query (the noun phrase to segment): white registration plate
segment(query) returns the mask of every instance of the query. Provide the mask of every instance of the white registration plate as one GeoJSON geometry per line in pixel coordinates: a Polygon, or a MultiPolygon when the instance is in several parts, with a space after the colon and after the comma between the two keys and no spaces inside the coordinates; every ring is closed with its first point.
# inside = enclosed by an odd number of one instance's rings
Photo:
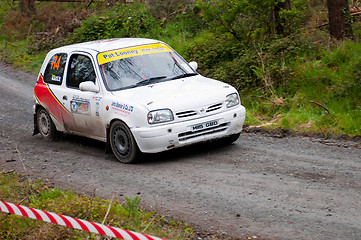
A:
{"type": "Polygon", "coordinates": [[[218,120],[214,120],[212,121],[211,121],[203,123],[198,124],[191,126],[191,130],[193,131],[197,131],[209,128],[214,127],[219,125],[219,121],[218,120]]]}

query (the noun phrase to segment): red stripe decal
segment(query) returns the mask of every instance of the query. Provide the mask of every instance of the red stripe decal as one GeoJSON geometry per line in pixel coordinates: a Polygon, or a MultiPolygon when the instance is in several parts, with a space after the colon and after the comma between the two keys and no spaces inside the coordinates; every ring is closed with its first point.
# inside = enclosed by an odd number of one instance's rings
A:
{"type": "Polygon", "coordinates": [[[72,115],[62,104],[58,99],[48,84],[44,83],[42,74],[40,75],[37,83],[34,88],[34,94],[36,98],[42,106],[44,106],[49,112],[59,123],[63,124],[62,117],[66,115],[72,117],[72,115]]]}

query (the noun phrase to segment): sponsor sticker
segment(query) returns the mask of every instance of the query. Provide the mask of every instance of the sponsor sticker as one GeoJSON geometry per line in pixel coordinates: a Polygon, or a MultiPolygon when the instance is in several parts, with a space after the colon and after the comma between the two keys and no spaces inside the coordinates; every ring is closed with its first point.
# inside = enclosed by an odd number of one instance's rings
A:
{"type": "Polygon", "coordinates": [[[134,107],[126,104],[122,104],[117,102],[112,102],[111,106],[112,106],[114,110],[123,111],[121,112],[126,112],[130,113],[133,112],[134,107]]]}
{"type": "Polygon", "coordinates": [[[102,99],[102,97],[97,96],[93,98],[95,101],[95,114],[98,118],[100,115],[99,111],[100,107],[100,103],[102,99]]]}
{"type": "Polygon", "coordinates": [[[90,115],[90,104],[89,100],[83,98],[77,97],[79,96],[74,96],[72,100],[70,102],[71,112],[76,114],[89,115],[90,115]]]}
{"type": "Polygon", "coordinates": [[[52,81],[57,82],[61,82],[61,76],[52,75],[51,80],[52,81]]]}

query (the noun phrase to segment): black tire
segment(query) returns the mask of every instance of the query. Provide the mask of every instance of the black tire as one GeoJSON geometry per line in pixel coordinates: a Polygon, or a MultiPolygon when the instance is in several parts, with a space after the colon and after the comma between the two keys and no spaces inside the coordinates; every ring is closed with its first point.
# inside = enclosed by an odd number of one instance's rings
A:
{"type": "Polygon", "coordinates": [[[222,139],[220,139],[220,142],[225,145],[229,145],[236,141],[236,139],[237,141],[240,135],[240,133],[236,134],[234,134],[229,136],[222,139]]]}
{"type": "Polygon", "coordinates": [[[49,140],[53,140],[55,138],[56,134],[56,128],[50,116],[47,111],[43,108],[42,107],[37,110],[36,120],[37,126],[37,127],[42,137],[49,140]]]}
{"type": "Polygon", "coordinates": [[[138,147],[132,134],[129,128],[123,122],[119,121],[116,121],[112,123],[110,130],[110,142],[112,150],[114,154],[119,161],[123,163],[134,163],[140,152],[138,147]]]}

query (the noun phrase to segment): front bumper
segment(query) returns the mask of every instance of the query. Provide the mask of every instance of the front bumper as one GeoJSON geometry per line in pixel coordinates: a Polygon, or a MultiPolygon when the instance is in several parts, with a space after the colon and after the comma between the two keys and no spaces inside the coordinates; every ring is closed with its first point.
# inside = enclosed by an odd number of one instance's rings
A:
{"type": "Polygon", "coordinates": [[[246,112],[245,108],[241,105],[239,107],[230,109],[228,111],[209,116],[181,122],[165,124],[160,126],[155,126],[144,128],[132,128],[131,130],[140,150],[145,153],[153,153],[165,151],[170,149],[210,140],[218,139],[235,134],[240,133],[242,129],[245,120],[246,112]],[[209,124],[204,125],[206,123],[211,123],[218,122],[215,125],[209,124]],[[202,125],[203,123],[204,128],[200,128],[194,127],[202,125]]]}

